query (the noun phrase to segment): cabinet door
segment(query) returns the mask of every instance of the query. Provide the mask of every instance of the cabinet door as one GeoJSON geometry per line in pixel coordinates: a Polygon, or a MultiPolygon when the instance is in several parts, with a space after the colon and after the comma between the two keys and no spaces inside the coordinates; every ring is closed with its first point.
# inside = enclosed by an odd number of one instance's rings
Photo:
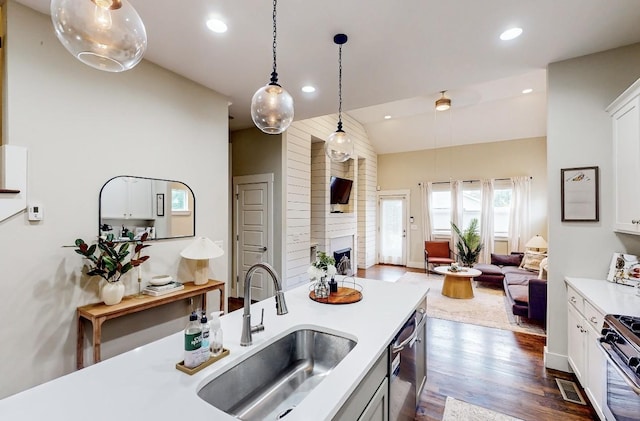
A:
{"type": "Polygon", "coordinates": [[[614,230],[629,233],[640,234],[640,186],[638,179],[640,172],[640,99],[636,97],[623,106],[612,115],[613,123],[614,155],[614,171],[615,180],[613,184],[615,201],[614,220],[614,230]]]}
{"type": "Polygon", "coordinates": [[[129,218],[138,219],[154,219],[153,210],[153,192],[151,179],[136,179],[128,183],[129,189],[128,202],[129,218]]]}
{"type": "Polygon", "coordinates": [[[592,328],[588,328],[586,334],[586,372],[587,370],[586,392],[591,403],[601,419],[604,419],[602,410],[605,397],[606,367],[606,358],[603,352],[598,345],[598,340],[601,335],[592,328]]]}
{"type": "Polygon", "coordinates": [[[388,421],[389,407],[389,402],[388,381],[386,376],[367,406],[357,421],[388,421]]]}
{"type": "Polygon", "coordinates": [[[572,305],[568,305],[568,360],[576,375],[581,384],[585,384],[584,372],[585,366],[585,348],[584,343],[585,339],[583,318],[572,305]]]}
{"type": "Polygon", "coordinates": [[[102,189],[100,198],[101,208],[101,218],[125,219],[128,218],[128,191],[127,184],[122,176],[109,181],[102,189]]]}

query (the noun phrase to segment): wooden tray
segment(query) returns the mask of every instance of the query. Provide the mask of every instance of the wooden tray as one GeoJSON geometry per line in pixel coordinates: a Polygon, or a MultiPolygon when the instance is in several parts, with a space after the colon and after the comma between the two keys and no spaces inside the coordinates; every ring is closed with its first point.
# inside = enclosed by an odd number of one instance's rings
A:
{"type": "Polygon", "coordinates": [[[309,292],[309,297],[314,301],[321,303],[330,304],[349,304],[357,302],[361,300],[363,296],[361,292],[355,289],[347,287],[338,287],[338,291],[335,293],[331,293],[328,298],[318,298],[313,290],[309,292]]]}
{"type": "Polygon", "coordinates": [[[217,361],[229,355],[230,351],[224,348],[221,354],[217,356],[212,356],[205,362],[193,368],[189,368],[184,366],[184,360],[176,364],[176,368],[181,371],[190,375],[192,375],[207,367],[217,361]]]}

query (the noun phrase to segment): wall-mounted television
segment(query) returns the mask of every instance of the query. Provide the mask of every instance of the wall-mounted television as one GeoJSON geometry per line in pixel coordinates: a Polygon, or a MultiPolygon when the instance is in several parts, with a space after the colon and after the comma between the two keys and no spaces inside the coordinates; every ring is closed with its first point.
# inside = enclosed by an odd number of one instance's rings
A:
{"type": "Polygon", "coordinates": [[[353,182],[352,180],[331,176],[330,181],[330,204],[348,204],[349,202],[350,194],[353,182]]]}

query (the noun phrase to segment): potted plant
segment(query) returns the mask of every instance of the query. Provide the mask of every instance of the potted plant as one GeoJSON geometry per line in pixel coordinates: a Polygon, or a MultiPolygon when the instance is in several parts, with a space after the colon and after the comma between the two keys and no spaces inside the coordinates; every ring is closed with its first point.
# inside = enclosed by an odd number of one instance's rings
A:
{"type": "Polygon", "coordinates": [[[76,252],[90,261],[87,276],[98,276],[104,279],[106,283],[101,290],[101,299],[109,306],[120,302],[124,294],[124,286],[121,279],[124,274],[148,260],[150,256],[141,256],[141,250],[150,246],[144,243],[148,237],[148,233],[144,233],[138,240],[134,240],[133,233],[129,232],[129,241],[123,241],[115,242],[113,234],[109,234],[104,238],[99,237],[97,244],[88,245],[81,239],[75,239],[76,252]],[[131,244],[135,244],[132,254],[130,250],[131,244]]]}
{"type": "Polygon", "coordinates": [[[333,277],[337,271],[335,265],[335,259],[327,254],[326,252],[318,251],[316,261],[312,263],[308,270],[311,280],[316,280],[314,291],[317,298],[327,298],[329,295],[329,286],[327,282],[327,276],[333,277]]]}
{"type": "Polygon", "coordinates": [[[470,222],[468,228],[462,231],[457,227],[455,223],[451,222],[451,225],[458,237],[456,245],[458,251],[458,255],[460,260],[464,266],[471,267],[478,259],[483,246],[478,230],[478,218],[473,218],[470,222]]]}

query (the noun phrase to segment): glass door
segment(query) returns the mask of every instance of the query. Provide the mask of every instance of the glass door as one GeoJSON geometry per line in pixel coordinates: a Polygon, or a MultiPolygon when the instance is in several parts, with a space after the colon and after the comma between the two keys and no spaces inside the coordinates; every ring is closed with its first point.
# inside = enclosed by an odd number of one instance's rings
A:
{"type": "Polygon", "coordinates": [[[406,229],[407,225],[406,216],[407,200],[405,196],[380,196],[379,201],[379,242],[378,240],[379,263],[385,264],[406,265],[406,229]]]}

